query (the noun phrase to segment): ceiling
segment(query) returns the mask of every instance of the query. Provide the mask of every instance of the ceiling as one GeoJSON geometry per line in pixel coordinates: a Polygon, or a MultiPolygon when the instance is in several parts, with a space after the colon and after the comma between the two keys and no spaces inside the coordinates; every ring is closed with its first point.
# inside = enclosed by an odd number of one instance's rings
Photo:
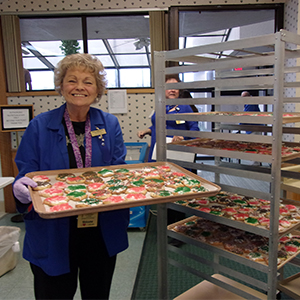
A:
{"type": "MultiPolygon", "coordinates": [[[[196,11],[180,12],[180,36],[196,36],[215,31],[268,21],[274,19],[274,10],[239,10],[237,11],[204,11],[200,12],[196,11]]],[[[149,18],[145,18],[143,15],[125,16],[119,15],[117,16],[95,16],[87,17],[88,39],[111,39],[140,38],[149,37],[149,18]]],[[[81,17],[60,17],[47,19],[43,18],[23,19],[20,20],[21,34],[22,41],[38,41],[61,40],[77,40],[82,39],[81,26],[81,17]]]]}

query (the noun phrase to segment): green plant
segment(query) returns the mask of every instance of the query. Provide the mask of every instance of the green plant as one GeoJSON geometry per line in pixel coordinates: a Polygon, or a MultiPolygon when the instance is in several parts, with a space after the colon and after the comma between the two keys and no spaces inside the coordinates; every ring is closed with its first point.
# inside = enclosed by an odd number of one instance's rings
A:
{"type": "Polygon", "coordinates": [[[59,48],[61,49],[63,54],[67,55],[74,54],[79,52],[80,48],[79,44],[77,40],[61,40],[62,44],[59,48]]]}

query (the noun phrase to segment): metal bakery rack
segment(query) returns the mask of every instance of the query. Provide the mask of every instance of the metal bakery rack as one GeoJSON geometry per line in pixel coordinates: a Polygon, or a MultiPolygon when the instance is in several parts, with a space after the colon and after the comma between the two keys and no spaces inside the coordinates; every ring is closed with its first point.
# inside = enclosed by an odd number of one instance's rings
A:
{"type": "MultiPolygon", "coordinates": [[[[283,137],[288,134],[299,138],[300,130],[293,124],[299,121],[296,114],[289,124],[284,115],[284,105],[291,104],[298,105],[300,98],[296,96],[300,83],[296,78],[299,76],[300,68],[295,64],[300,55],[298,48],[300,44],[300,36],[286,31],[282,30],[274,34],[183,49],[159,52],[155,53],[155,66],[156,121],[157,131],[157,161],[170,161],[186,168],[210,172],[214,174],[214,182],[226,191],[270,201],[270,229],[264,229],[199,211],[178,204],[158,204],[158,265],[159,299],[169,299],[168,268],[169,263],[199,276],[199,287],[177,296],[177,299],[204,299],[211,293],[213,299],[217,299],[221,289],[237,298],[242,297],[248,299],[275,299],[278,288],[294,297],[296,292],[288,289],[293,285],[293,278],[287,280],[283,274],[284,265],[278,268],[277,263],[278,241],[281,235],[278,230],[280,201],[282,197],[281,184],[281,161],[299,163],[299,155],[296,150],[286,153],[282,147],[283,137]],[[180,235],[167,229],[167,207],[191,214],[269,238],[269,265],[260,265],[250,260],[241,259],[235,255],[212,246],[208,249],[214,253],[214,260],[209,264],[214,270],[214,274],[208,275],[204,272],[181,264],[169,258],[169,251],[186,256],[187,252],[166,244],[169,236],[200,247],[206,247],[185,236],[180,235]],[[219,149],[200,147],[190,147],[184,144],[166,144],[166,136],[179,135],[191,138],[213,139],[254,143],[268,143],[272,149],[269,154],[252,151],[231,151],[227,149],[219,149]],[[238,105],[243,108],[244,104],[259,104],[267,111],[272,113],[267,116],[243,116],[236,114],[165,114],[166,105],[184,104],[191,105],[212,105],[215,112],[222,112],[227,105],[238,105]],[[213,131],[190,131],[166,130],[166,120],[204,121],[212,124],[213,131]],[[266,283],[220,264],[220,257],[228,258],[250,267],[256,268],[267,275],[266,283]],[[213,156],[215,161],[213,165],[188,162],[167,159],[167,150],[213,156]],[[267,183],[269,192],[262,192],[254,187],[237,186],[222,183],[222,174],[248,179],[255,179],[267,183]],[[213,75],[210,80],[202,79],[192,81],[166,84],[165,79],[166,74],[194,74],[194,78],[203,78],[199,75],[206,72],[213,75]],[[165,90],[172,89],[187,89],[191,91],[203,93],[194,98],[180,99],[165,99],[165,90]],[[235,163],[235,159],[259,162],[264,166],[253,166],[249,164],[235,163]],[[240,97],[243,90],[251,90],[253,97],[240,97]],[[261,134],[244,134],[241,132],[250,130],[261,134]],[[263,293],[257,293],[257,289],[248,289],[248,284],[259,289],[263,293]],[[210,91],[211,97],[204,96],[206,91],[210,91]],[[241,285],[238,280],[247,284],[241,285]]],[[[299,173],[283,170],[284,176],[299,179],[299,173]]],[[[193,257],[195,264],[205,264],[205,257],[193,257]]],[[[293,141],[287,143],[287,147],[298,149],[299,145],[293,141]]],[[[299,259],[295,258],[287,263],[299,264],[299,259]]],[[[297,229],[298,224],[292,228],[297,229]]]]}

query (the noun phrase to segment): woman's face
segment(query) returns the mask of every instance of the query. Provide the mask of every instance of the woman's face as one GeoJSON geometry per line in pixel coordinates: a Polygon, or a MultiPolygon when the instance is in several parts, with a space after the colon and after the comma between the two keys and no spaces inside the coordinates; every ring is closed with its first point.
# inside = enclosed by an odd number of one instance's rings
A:
{"type": "Polygon", "coordinates": [[[61,93],[64,97],[68,105],[72,105],[72,106],[80,108],[80,107],[89,106],[93,103],[96,98],[98,94],[98,90],[96,82],[95,76],[83,67],[79,67],[75,68],[68,69],[63,80],[62,84],[61,93]]]}
{"type": "MultiPolygon", "coordinates": [[[[165,93],[165,97],[168,99],[174,99],[179,97],[179,90],[175,89],[170,89],[172,90],[166,90],[165,93]]],[[[178,82],[175,78],[171,78],[167,80],[166,83],[176,83],[178,82]]]]}

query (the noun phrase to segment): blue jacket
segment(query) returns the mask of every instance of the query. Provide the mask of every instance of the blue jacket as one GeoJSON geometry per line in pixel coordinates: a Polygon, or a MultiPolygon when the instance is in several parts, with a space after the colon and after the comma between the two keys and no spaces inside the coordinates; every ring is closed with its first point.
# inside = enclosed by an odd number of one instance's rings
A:
{"type": "MultiPolygon", "coordinates": [[[[63,169],[69,169],[69,159],[64,128],[62,121],[65,108],[65,104],[57,109],[40,114],[31,121],[23,136],[15,159],[19,172],[16,180],[29,172],[37,171],[63,169]]],[[[23,255],[25,259],[40,267],[49,275],[54,276],[69,273],[69,217],[53,219],[42,219],[33,209],[25,216],[26,233],[24,243],[23,255]]],[[[90,108],[91,130],[96,130],[96,126],[100,129],[105,128],[107,133],[103,136],[105,140],[105,147],[101,145],[101,140],[97,137],[92,137],[92,166],[105,166],[121,164],[125,164],[126,148],[123,141],[122,132],[118,121],[116,117],[112,115],[95,108],[90,108]]],[[[129,209],[122,209],[113,211],[98,213],[99,218],[98,223],[104,239],[109,255],[113,256],[127,248],[128,244],[127,229],[129,222],[129,209]]],[[[19,211],[27,209],[17,201],[19,211]]]]}
{"type": "MultiPolygon", "coordinates": [[[[256,104],[247,104],[245,106],[244,104],[244,109],[245,113],[246,111],[253,112],[260,112],[259,106],[256,104]]],[[[251,131],[246,131],[246,134],[250,134],[253,132],[251,131]]],[[[257,124],[245,124],[246,125],[259,125],[257,124]]],[[[243,124],[241,124],[241,125],[245,125],[243,124]]]]}
{"type": "MultiPolygon", "coordinates": [[[[199,131],[198,122],[192,121],[185,121],[185,122],[181,124],[177,124],[175,120],[167,120],[166,123],[166,129],[183,130],[199,131]]],[[[152,157],[154,146],[156,142],[156,120],[155,113],[154,113],[151,118],[152,126],[150,127],[151,131],[151,145],[150,145],[148,161],[153,163],[152,157]]],[[[193,113],[193,111],[190,105],[178,105],[179,110],[177,111],[175,110],[170,113],[167,105],[166,112],[167,114],[188,113],[193,113]]]]}

